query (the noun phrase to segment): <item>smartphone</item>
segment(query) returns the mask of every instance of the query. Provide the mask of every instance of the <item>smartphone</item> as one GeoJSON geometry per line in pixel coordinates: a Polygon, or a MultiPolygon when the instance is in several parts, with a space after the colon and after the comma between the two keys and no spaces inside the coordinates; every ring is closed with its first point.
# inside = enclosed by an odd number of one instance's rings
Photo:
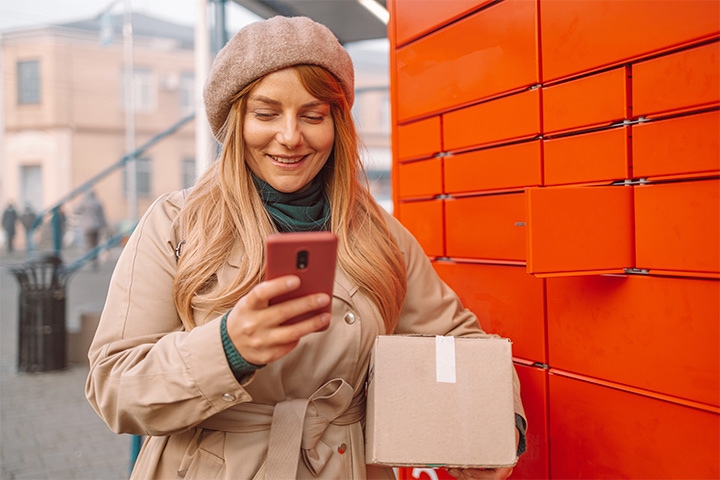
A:
{"type": "MultiPolygon", "coordinates": [[[[266,241],[266,279],[271,279],[286,275],[295,275],[300,278],[301,284],[299,288],[291,292],[271,299],[271,305],[295,298],[315,293],[326,293],[332,298],[334,280],[336,264],[337,244],[337,236],[331,232],[323,231],[321,232],[296,232],[271,234],[266,241]]],[[[290,324],[307,319],[322,312],[331,312],[331,302],[326,307],[297,316],[282,324],[290,324]]]]}

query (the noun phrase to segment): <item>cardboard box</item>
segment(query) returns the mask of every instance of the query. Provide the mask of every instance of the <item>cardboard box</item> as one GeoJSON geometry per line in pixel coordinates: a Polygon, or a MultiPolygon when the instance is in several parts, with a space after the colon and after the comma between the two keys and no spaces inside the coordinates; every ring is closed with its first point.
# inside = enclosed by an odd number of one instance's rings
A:
{"type": "Polygon", "coordinates": [[[470,337],[393,335],[376,337],[368,380],[366,439],[366,463],[389,466],[464,467],[491,468],[516,465],[511,341],[497,337],[470,337]]]}

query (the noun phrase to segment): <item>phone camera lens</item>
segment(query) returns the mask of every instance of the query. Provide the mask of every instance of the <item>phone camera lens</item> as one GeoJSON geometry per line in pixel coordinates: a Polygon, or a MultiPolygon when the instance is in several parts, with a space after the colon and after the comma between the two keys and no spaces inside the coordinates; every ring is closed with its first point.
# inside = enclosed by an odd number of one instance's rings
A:
{"type": "Polygon", "coordinates": [[[302,250],[297,253],[296,262],[296,264],[297,268],[302,270],[307,268],[308,264],[308,259],[309,255],[307,250],[302,250]]]}

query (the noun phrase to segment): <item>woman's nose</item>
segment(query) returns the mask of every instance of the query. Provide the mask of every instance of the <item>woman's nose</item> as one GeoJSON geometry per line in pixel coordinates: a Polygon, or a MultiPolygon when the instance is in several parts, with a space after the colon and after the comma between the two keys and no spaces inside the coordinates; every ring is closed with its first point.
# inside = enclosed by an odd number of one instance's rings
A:
{"type": "Polygon", "coordinates": [[[289,119],[283,123],[277,136],[279,142],[289,148],[293,148],[296,147],[302,143],[302,135],[297,121],[293,119],[289,119]]]}

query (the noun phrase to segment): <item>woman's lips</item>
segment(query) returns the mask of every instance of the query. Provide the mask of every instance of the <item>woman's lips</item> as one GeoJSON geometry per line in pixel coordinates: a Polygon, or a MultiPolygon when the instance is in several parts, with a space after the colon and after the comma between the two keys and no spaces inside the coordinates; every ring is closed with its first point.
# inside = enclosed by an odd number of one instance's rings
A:
{"type": "Polygon", "coordinates": [[[293,156],[289,157],[283,156],[276,156],[268,154],[271,159],[276,162],[289,165],[298,163],[302,161],[305,157],[305,155],[301,156],[293,156]]]}

